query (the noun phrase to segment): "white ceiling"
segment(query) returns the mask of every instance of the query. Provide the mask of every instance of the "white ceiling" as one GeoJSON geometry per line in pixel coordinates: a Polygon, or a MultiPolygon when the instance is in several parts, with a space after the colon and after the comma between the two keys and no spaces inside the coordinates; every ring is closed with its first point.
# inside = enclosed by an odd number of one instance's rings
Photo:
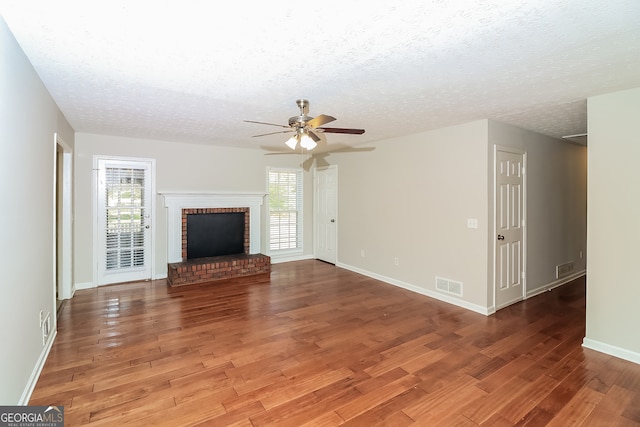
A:
{"type": "Polygon", "coordinates": [[[247,119],[287,125],[288,117],[300,114],[294,100],[304,97],[310,99],[310,115],[327,114],[339,119],[327,126],[365,128],[365,135],[326,135],[331,144],[355,145],[486,118],[508,123],[556,137],[586,132],[586,97],[640,86],[640,0],[404,0],[400,2],[333,0],[305,3],[277,0],[216,2],[187,0],[137,1],[4,0],[2,15],[72,127],[82,132],[243,147],[280,147],[287,137],[280,135],[252,138],[253,135],[280,130],[274,127],[242,122],[247,119]]]}

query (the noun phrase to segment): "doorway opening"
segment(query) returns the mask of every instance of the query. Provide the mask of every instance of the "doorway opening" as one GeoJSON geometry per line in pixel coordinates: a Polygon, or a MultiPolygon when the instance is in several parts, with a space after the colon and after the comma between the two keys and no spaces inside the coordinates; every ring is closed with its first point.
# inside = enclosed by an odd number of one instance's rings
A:
{"type": "Polygon", "coordinates": [[[54,155],[54,227],[55,231],[54,242],[54,274],[56,310],[58,314],[65,301],[71,298],[73,294],[72,273],[72,149],[57,134],[53,137],[55,150],[54,155]]]}

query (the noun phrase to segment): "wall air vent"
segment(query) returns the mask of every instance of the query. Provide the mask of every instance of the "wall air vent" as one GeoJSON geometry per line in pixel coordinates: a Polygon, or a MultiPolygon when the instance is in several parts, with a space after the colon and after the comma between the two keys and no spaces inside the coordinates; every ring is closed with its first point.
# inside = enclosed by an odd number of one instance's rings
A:
{"type": "Polygon", "coordinates": [[[436,290],[446,293],[461,297],[463,296],[463,285],[461,282],[455,281],[448,279],[435,276],[435,286],[436,290]]]}
{"type": "Polygon", "coordinates": [[[575,262],[571,261],[566,263],[559,265],[556,266],[556,279],[558,279],[566,276],[574,272],[574,263],[575,262]]]}

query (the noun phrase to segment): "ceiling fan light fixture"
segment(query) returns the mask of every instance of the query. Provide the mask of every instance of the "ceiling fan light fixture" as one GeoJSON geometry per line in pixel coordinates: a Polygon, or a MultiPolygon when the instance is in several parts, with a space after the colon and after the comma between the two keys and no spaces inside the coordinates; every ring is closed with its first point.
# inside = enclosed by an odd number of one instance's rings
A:
{"type": "Polygon", "coordinates": [[[286,141],[285,144],[293,150],[295,150],[298,142],[298,135],[294,135],[286,141]]]}
{"type": "Polygon", "coordinates": [[[300,110],[300,115],[289,118],[288,125],[283,125],[259,121],[245,120],[245,122],[274,126],[288,129],[283,131],[265,133],[258,135],[254,135],[254,137],[284,133],[295,132],[295,134],[284,143],[294,151],[298,145],[308,151],[313,150],[322,139],[315,132],[324,133],[359,134],[364,133],[364,129],[336,128],[332,128],[322,127],[326,124],[335,121],[337,118],[324,114],[314,117],[308,116],[309,101],[305,99],[298,99],[296,102],[300,110]]]}
{"type": "Polygon", "coordinates": [[[317,146],[317,144],[305,131],[300,137],[300,145],[304,148],[308,150],[311,150],[317,146]]]}

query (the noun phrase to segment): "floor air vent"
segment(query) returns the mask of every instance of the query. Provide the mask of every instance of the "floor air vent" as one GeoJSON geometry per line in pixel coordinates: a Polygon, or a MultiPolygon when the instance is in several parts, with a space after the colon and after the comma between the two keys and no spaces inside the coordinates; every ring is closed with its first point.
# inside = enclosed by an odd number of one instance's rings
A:
{"type": "Polygon", "coordinates": [[[443,292],[462,297],[463,293],[463,283],[439,277],[436,276],[435,281],[435,286],[437,290],[443,292]]]}

